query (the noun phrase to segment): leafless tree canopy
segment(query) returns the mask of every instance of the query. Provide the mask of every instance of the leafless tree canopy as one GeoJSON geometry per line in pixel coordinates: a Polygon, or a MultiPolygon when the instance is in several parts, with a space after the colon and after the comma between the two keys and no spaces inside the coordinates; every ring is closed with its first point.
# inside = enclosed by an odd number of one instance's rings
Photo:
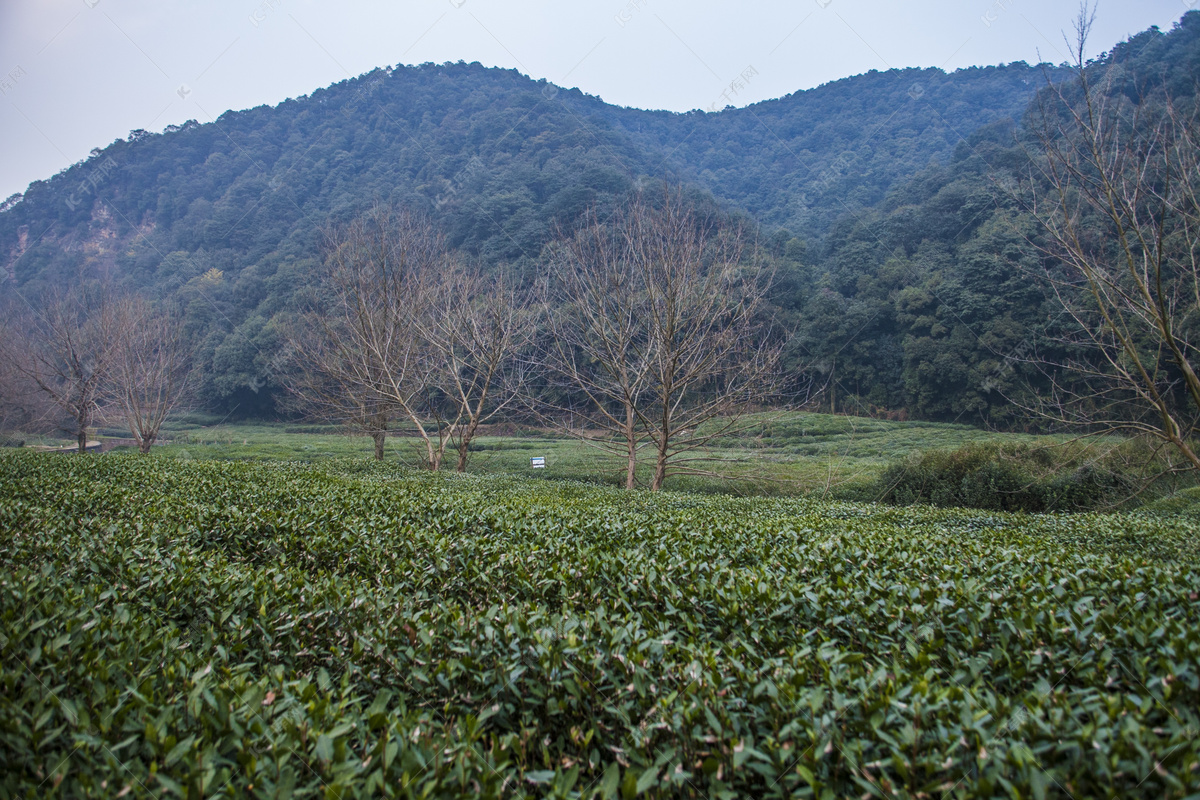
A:
{"type": "Polygon", "coordinates": [[[383,460],[390,422],[400,411],[399,405],[390,402],[373,387],[382,380],[363,385],[359,383],[362,373],[356,366],[361,366],[354,353],[342,346],[346,337],[337,335],[343,332],[347,320],[333,320],[321,312],[311,312],[287,325],[285,350],[275,359],[285,374],[286,395],[283,406],[310,419],[343,423],[355,432],[369,435],[374,443],[376,460],[383,460]]]}
{"type": "Polygon", "coordinates": [[[70,293],[49,296],[39,311],[28,310],[10,329],[13,335],[3,342],[4,359],[10,368],[36,385],[47,399],[66,433],[77,440],[80,452],[85,451],[88,432],[99,419],[105,382],[117,349],[118,335],[118,308],[106,287],[78,287],[70,293]]]}
{"type": "Polygon", "coordinates": [[[1163,87],[1141,87],[1146,94],[1135,103],[1117,82],[1125,80],[1119,65],[1109,65],[1097,81],[1084,56],[1091,15],[1086,7],[1079,18],[1074,56],[1077,70],[1076,82],[1050,86],[1041,98],[1037,130],[1044,153],[1033,181],[1033,208],[1048,234],[1047,250],[1064,268],[1048,276],[1075,330],[1067,343],[1077,355],[1064,364],[1046,365],[1055,392],[1039,410],[1061,421],[1097,429],[1118,428],[1152,436],[1178,449],[1195,469],[1200,467],[1193,440],[1200,415],[1200,380],[1194,368],[1200,342],[1200,197],[1200,122],[1193,99],[1182,108],[1163,87]]]}
{"type": "Polygon", "coordinates": [[[11,306],[0,311],[5,316],[0,322],[0,432],[19,430],[31,431],[41,427],[50,415],[47,399],[27,373],[19,368],[18,359],[25,355],[22,351],[27,331],[22,331],[17,324],[26,318],[11,306]]]}
{"type": "MultiPolygon", "coordinates": [[[[654,452],[654,471],[649,488],[657,491],[670,473],[703,472],[694,463],[705,459],[701,450],[716,438],[730,432],[747,406],[771,394],[780,351],[763,330],[759,315],[769,280],[754,264],[743,264],[744,232],[700,218],[677,189],[668,189],[656,205],[640,196],[606,222],[591,214],[577,233],[561,242],[553,263],[548,292],[550,342],[544,348],[543,364],[565,395],[572,392],[587,399],[589,424],[604,435],[589,440],[620,453],[626,462],[625,486],[634,488],[638,449],[648,446],[654,452]]],[[[552,404],[544,413],[550,419],[577,411],[565,403],[552,404]]]]}
{"type": "Polygon", "coordinates": [[[625,487],[635,488],[637,455],[644,438],[637,410],[644,405],[651,377],[649,320],[644,312],[645,294],[619,221],[611,225],[603,224],[590,211],[578,233],[562,242],[552,262],[547,301],[548,338],[540,360],[551,380],[550,392],[542,400],[543,416],[551,420],[563,419],[568,432],[578,433],[571,422],[580,411],[589,428],[600,431],[601,436],[581,436],[584,440],[621,454],[626,464],[625,487]],[[580,410],[569,403],[572,393],[586,398],[587,405],[580,410]]]}
{"type": "Polygon", "coordinates": [[[170,413],[178,408],[190,389],[190,350],[184,338],[182,321],[169,311],[156,309],[143,299],[133,297],[116,301],[113,314],[116,339],[107,378],[103,383],[102,395],[111,406],[114,414],[122,417],[143,454],[148,453],[158,438],[163,424],[170,413]]]}
{"type": "Polygon", "coordinates": [[[525,388],[516,356],[526,349],[533,336],[526,294],[509,285],[500,276],[488,276],[476,269],[455,264],[428,282],[427,308],[418,321],[420,332],[433,354],[435,378],[454,417],[450,430],[457,450],[457,471],[465,471],[469,457],[469,448],[481,425],[511,406],[525,388]]]}
{"type": "Polygon", "coordinates": [[[466,469],[470,443],[481,425],[510,402],[516,387],[511,382],[513,356],[522,343],[526,302],[501,282],[454,262],[428,218],[381,204],[357,220],[326,232],[328,278],[325,305],[307,314],[290,337],[295,365],[289,387],[297,398],[326,417],[353,421],[376,439],[376,458],[381,458],[389,419],[400,417],[411,425],[422,444],[422,460],[427,469],[439,469],[449,445],[458,449],[457,469],[466,469]]]}

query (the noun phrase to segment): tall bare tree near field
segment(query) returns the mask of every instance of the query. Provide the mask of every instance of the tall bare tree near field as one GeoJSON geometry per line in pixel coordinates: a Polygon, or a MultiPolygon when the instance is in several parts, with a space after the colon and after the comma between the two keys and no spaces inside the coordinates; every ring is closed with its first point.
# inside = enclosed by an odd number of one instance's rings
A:
{"type": "Polygon", "coordinates": [[[191,387],[190,349],[184,338],[182,320],[170,311],[154,309],[145,299],[132,297],[116,301],[113,314],[115,341],[107,379],[103,383],[103,395],[125,421],[142,454],[148,453],[157,440],[166,417],[182,403],[191,387]]]}
{"type": "Polygon", "coordinates": [[[466,469],[470,443],[481,425],[511,402],[514,390],[509,379],[514,353],[527,335],[522,326],[525,302],[502,282],[456,264],[429,218],[380,204],[361,217],[326,233],[328,277],[325,306],[307,317],[291,338],[297,366],[290,384],[295,396],[334,417],[352,420],[374,437],[379,459],[389,419],[396,415],[411,423],[422,442],[424,467],[439,470],[451,443],[457,448],[457,469],[466,469]]]}
{"type": "Polygon", "coordinates": [[[17,358],[22,355],[19,345],[24,342],[24,333],[17,324],[23,320],[22,316],[12,305],[0,309],[0,373],[0,432],[36,427],[46,419],[48,410],[46,398],[26,372],[18,368],[17,358]]]}
{"type": "Polygon", "coordinates": [[[324,320],[314,315],[303,319],[289,329],[287,347],[278,364],[286,375],[285,383],[288,393],[285,405],[311,419],[341,422],[373,439],[375,460],[383,460],[391,420],[404,412],[400,406],[379,393],[376,387],[384,384],[383,378],[370,378],[359,355],[339,346],[340,338],[329,334],[346,321],[324,320]]]}
{"type": "Polygon", "coordinates": [[[598,436],[577,431],[569,424],[562,426],[590,444],[618,455],[625,462],[625,489],[636,487],[637,454],[645,439],[638,414],[651,380],[649,320],[645,307],[646,291],[631,254],[623,218],[606,224],[598,219],[595,210],[589,210],[576,233],[560,242],[552,259],[550,280],[547,285],[547,339],[539,360],[551,379],[551,392],[536,406],[546,420],[572,419],[580,410],[598,436]],[[553,394],[569,396],[575,392],[585,398],[590,408],[579,409],[548,399],[553,394]]]}
{"type": "Polygon", "coordinates": [[[564,242],[551,280],[560,312],[552,317],[548,370],[590,401],[593,421],[611,436],[606,445],[619,449],[626,461],[626,488],[634,487],[638,448],[648,444],[655,454],[650,489],[657,492],[671,473],[712,474],[695,465],[710,458],[703,452],[714,440],[735,430],[745,410],[773,393],[780,348],[766,333],[761,314],[770,279],[753,264],[744,264],[745,236],[741,229],[699,216],[678,188],[668,188],[656,204],[640,195],[605,224],[591,216],[578,234],[564,242]]]}
{"type": "Polygon", "coordinates": [[[1200,128],[1195,97],[1177,104],[1166,86],[1142,86],[1140,102],[1131,100],[1123,83],[1129,78],[1117,63],[1090,67],[1084,55],[1093,12],[1085,5],[1078,18],[1073,53],[1076,81],[1049,85],[1042,93],[1035,121],[1042,152],[1036,155],[1032,207],[1047,233],[1047,252],[1062,264],[1062,271],[1048,274],[1073,328],[1066,344],[1077,356],[1049,367],[1054,392],[1038,410],[1060,421],[1096,430],[1119,429],[1150,436],[1178,450],[1193,468],[1200,468],[1195,441],[1200,414],[1200,378],[1195,369],[1200,343],[1200,128]]]}
{"type": "MultiPolygon", "coordinates": [[[[376,205],[367,213],[343,225],[330,227],[325,234],[327,276],[324,306],[307,315],[308,335],[292,337],[304,370],[301,381],[292,380],[292,389],[346,418],[367,421],[392,411],[412,424],[423,445],[423,466],[433,470],[440,468],[449,434],[443,425],[435,423],[441,413],[431,406],[436,389],[434,356],[421,334],[420,317],[428,306],[430,277],[449,268],[449,259],[441,240],[425,218],[386,205],[376,205]],[[433,434],[426,427],[431,420],[435,422],[433,434]]],[[[385,428],[378,425],[372,433],[379,456],[385,428]]]]}
{"type": "Polygon", "coordinates": [[[701,219],[677,191],[667,192],[659,208],[636,203],[625,235],[646,289],[650,339],[650,402],[638,408],[638,414],[654,445],[655,466],[650,488],[658,491],[669,473],[709,473],[689,465],[709,459],[699,451],[738,427],[743,412],[757,402],[764,402],[775,392],[781,345],[768,336],[761,315],[770,280],[757,263],[742,264],[746,243],[744,230],[701,219]]]}
{"type": "Polygon", "coordinates": [[[79,452],[86,451],[88,430],[97,422],[101,412],[104,384],[117,349],[118,333],[118,306],[107,287],[78,287],[71,292],[49,296],[38,311],[28,311],[13,328],[15,334],[2,343],[5,356],[11,367],[34,383],[66,423],[62,429],[77,440],[79,452]]]}
{"type": "Polygon", "coordinates": [[[466,471],[471,446],[480,426],[512,406],[523,390],[516,356],[528,346],[532,338],[528,296],[507,283],[502,277],[485,275],[479,269],[455,265],[428,280],[429,302],[424,314],[420,315],[421,331],[436,360],[440,386],[455,417],[451,426],[452,437],[457,453],[456,471],[466,471]]]}

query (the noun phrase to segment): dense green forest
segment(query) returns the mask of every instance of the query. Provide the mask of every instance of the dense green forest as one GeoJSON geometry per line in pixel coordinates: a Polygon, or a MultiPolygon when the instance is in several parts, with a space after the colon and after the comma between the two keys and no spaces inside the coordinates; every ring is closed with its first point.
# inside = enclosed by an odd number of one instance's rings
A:
{"type": "MultiPolygon", "coordinates": [[[[1030,158],[1026,118],[1038,89],[1067,75],[1063,68],[1014,64],[944,73],[933,69],[873,72],[740,109],[680,114],[623,108],[510,71],[460,63],[384,68],[272,107],[227,112],[213,123],[172,126],[161,134],[138,130],[0,205],[0,256],[8,273],[0,291],[29,298],[85,275],[104,275],[125,288],[181,299],[203,378],[199,401],[210,410],[254,416],[276,414],[279,321],[304,301],[318,280],[321,228],[382,200],[429,213],[461,254],[528,279],[537,275],[544,246],[590,207],[607,208],[650,180],[682,181],[728,214],[743,216],[759,228],[758,256],[777,275],[773,298],[782,330],[789,331],[788,369],[818,376],[826,408],[1013,426],[1022,423],[1007,401],[1031,378],[1011,358],[1031,346],[1050,347],[1059,318],[1032,274],[1041,268],[1036,224],[1005,187],[1022,181],[1030,158]]],[[[1122,69],[1132,100],[1145,80],[1163,79],[1178,96],[1188,96],[1200,68],[1200,12],[1189,12],[1171,32],[1144,31],[1094,60],[1093,70],[1122,69]]]]}
{"type": "MultiPolygon", "coordinates": [[[[1062,334],[1070,322],[1041,277],[1056,270],[1022,190],[1032,181],[1030,160],[1038,157],[1036,107],[1015,118],[980,126],[956,144],[952,156],[895,185],[885,198],[869,210],[842,215],[822,240],[795,300],[800,303],[796,362],[807,356],[835,375],[847,410],[905,409],[906,413],[924,419],[984,422],[1010,427],[1025,423],[1008,400],[1038,387],[1040,376],[1029,360],[1063,361],[1062,334]]],[[[1167,34],[1151,28],[1094,59],[1090,68],[1100,74],[1114,71],[1108,91],[1134,103],[1160,101],[1164,87],[1182,107],[1194,103],[1200,68],[1200,13],[1190,12],[1167,34]]]]}

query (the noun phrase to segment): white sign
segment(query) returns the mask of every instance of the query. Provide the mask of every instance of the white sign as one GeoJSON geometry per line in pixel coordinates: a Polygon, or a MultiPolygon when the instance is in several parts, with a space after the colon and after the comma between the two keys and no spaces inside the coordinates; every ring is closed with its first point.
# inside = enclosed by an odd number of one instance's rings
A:
{"type": "Polygon", "coordinates": [[[530,467],[534,469],[545,469],[545,457],[530,457],[530,467]]]}

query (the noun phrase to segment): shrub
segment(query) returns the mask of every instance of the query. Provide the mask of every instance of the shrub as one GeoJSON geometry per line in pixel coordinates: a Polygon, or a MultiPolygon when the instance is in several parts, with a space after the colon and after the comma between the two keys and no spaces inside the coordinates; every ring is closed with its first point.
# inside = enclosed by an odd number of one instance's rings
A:
{"type": "Polygon", "coordinates": [[[931,450],[890,465],[879,478],[875,489],[880,500],[897,505],[922,503],[946,507],[965,507],[1004,511],[1044,512],[1089,510],[1114,507],[1131,500],[1147,477],[1151,464],[1131,462],[1130,455],[1140,447],[1134,442],[1099,454],[1093,449],[1063,445],[1051,447],[1022,444],[987,442],[969,444],[955,450],[931,450]]]}

